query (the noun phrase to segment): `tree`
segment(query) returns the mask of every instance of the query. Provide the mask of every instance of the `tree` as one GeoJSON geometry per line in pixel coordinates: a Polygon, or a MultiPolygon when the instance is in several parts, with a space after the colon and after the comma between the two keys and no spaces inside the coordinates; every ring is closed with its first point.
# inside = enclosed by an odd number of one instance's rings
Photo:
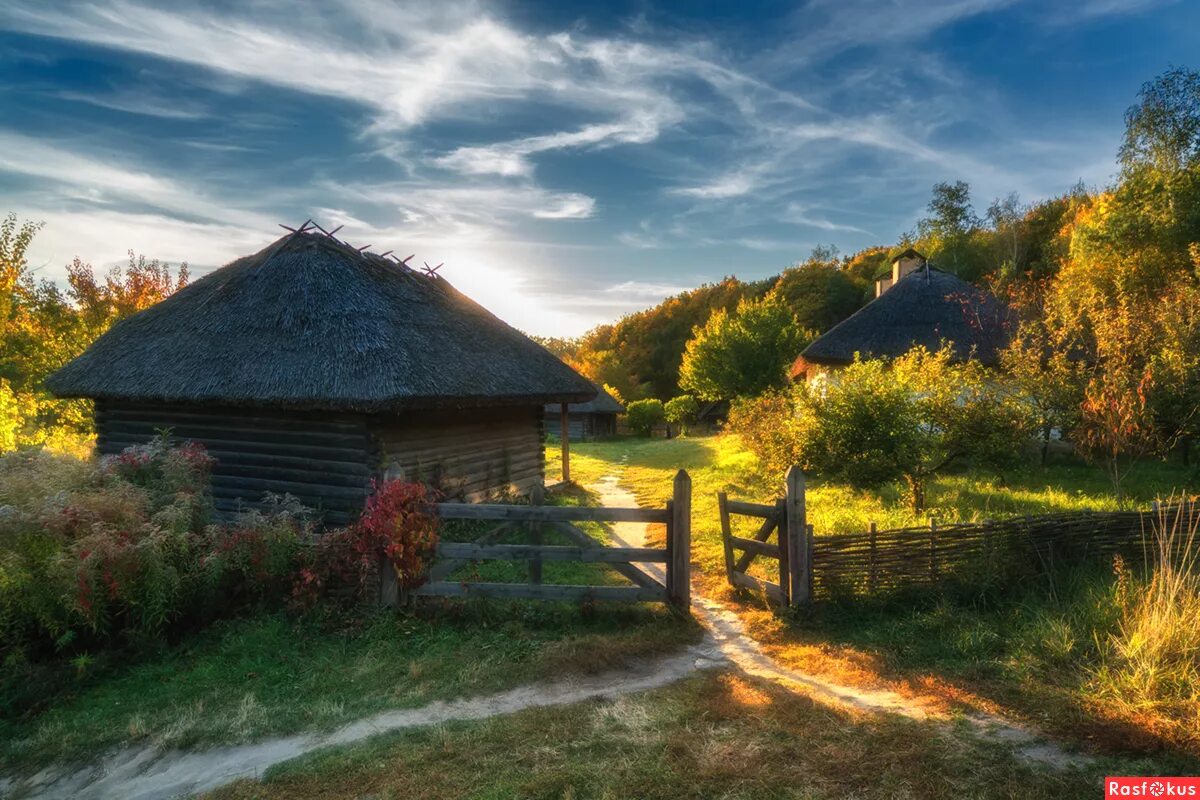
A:
{"type": "Polygon", "coordinates": [[[1129,108],[1125,113],[1126,131],[1119,153],[1120,162],[1126,173],[1147,167],[1166,174],[1177,174],[1193,166],[1200,156],[1200,72],[1180,67],[1175,67],[1143,85],[1139,93],[1139,103],[1129,108]]]}
{"type": "Polygon", "coordinates": [[[992,229],[994,260],[993,268],[996,273],[1008,272],[1014,274],[1024,271],[1027,246],[1027,236],[1026,219],[1029,209],[1020,202],[1019,196],[1014,192],[1005,197],[994,200],[987,210],[986,215],[992,229]]]}
{"type": "Polygon", "coordinates": [[[666,422],[676,424],[682,434],[686,434],[695,422],[699,409],[699,404],[692,395],[680,395],[667,402],[664,407],[666,422]]]}
{"type": "Polygon", "coordinates": [[[813,337],[811,333],[800,328],[791,312],[778,296],[773,293],[761,300],[740,302],[735,312],[715,311],[704,326],[696,329],[686,347],[680,374],[680,386],[704,400],[719,400],[758,395],[770,389],[782,387],[786,382],[786,368],[813,337]]]}
{"type": "Polygon", "coordinates": [[[929,215],[918,222],[917,233],[926,255],[938,266],[948,269],[960,277],[969,280],[977,278],[983,272],[983,261],[975,235],[980,229],[980,221],[971,205],[969,184],[961,180],[953,183],[943,182],[934,185],[931,199],[927,208],[929,215]]]}
{"type": "Polygon", "coordinates": [[[835,248],[815,248],[807,262],[784,271],[779,277],[772,292],[787,305],[801,328],[819,332],[824,332],[856,311],[862,304],[862,290],[835,260],[836,252],[835,248]]]}
{"type": "Polygon", "coordinates": [[[627,421],[630,427],[638,436],[650,436],[655,426],[663,423],[665,416],[664,404],[659,400],[654,398],[631,402],[627,408],[627,421]]]}
{"type": "Polygon", "coordinates": [[[924,510],[928,481],[957,461],[1000,470],[1018,460],[1028,429],[1027,412],[1011,393],[998,389],[987,370],[974,360],[956,364],[951,347],[932,353],[919,347],[890,363],[880,360],[857,360],[821,388],[801,387],[797,395],[797,443],[801,466],[824,477],[844,480],[857,487],[871,488],[902,479],[914,513],[924,510]]]}
{"type": "Polygon", "coordinates": [[[1042,439],[1040,462],[1045,465],[1053,431],[1057,430],[1062,437],[1078,426],[1089,368],[1068,343],[1053,341],[1050,334],[1039,320],[1031,320],[1022,324],[1000,357],[1001,367],[1006,379],[1029,410],[1031,427],[1042,439]]]}

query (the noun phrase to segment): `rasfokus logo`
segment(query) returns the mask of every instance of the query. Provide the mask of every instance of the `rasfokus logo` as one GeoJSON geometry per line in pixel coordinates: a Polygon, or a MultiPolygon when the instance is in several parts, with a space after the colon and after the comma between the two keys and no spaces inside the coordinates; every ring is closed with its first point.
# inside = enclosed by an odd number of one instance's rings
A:
{"type": "Polygon", "coordinates": [[[1200,777],[1105,777],[1105,798],[1168,798],[1191,797],[1200,798],[1200,777]]]}

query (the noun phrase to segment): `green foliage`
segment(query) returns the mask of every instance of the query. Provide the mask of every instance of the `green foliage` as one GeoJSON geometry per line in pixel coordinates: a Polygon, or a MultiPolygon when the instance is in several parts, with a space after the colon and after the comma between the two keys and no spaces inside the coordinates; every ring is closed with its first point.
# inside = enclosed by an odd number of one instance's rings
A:
{"type": "MultiPolygon", "coordinates": [[[[187,284],[187,265],[182,265],[174,277],[168,265],[131,254],[126,268],[111,270],[102,281],[97,279],[91,266],[77,259],[68,268],[68,286],[65,292],[49,281],[35,281],[26,260],[27,250],[41,225],[27,222],[20,225],[11,213],[0,225],[0,379],[6,382],[16,404],[15,445],[43,445],[66,451],[79,450],[78,440],[91,434],[91,403],[84,400],[61,400],[51,397],[41,384],[49,374],[79,354],[116,321],[151,305],[187,284]]],[[[4,425],[11,425],[13,404],[6,404],[4,425]]]]}
{"type": "Polygon", "coordinates": [[[692,395],[680,395],[667,402],[664,407],[665,419],[670,423],[677,425],[684,434],[695,423],[699,408],[699,404],[692,395]]]}
{"type": "Polygon", "coordinates": [[[778,295],[772,293],[758,301],[742,301],[732,315],[720,310],[714,313],[703,327],[696,330],[686,349],[680,375],[681,386],[704,400],[718,400],[757,395],[786,384],[788,366],[812,337],[811,332],[801,329],[790,311],[778,295]]]}
{"type": "Polygon", "coordinates": [[[776,282],[773,292],[789,309],[800,328],[817,332],[824,332],[855,312],[862,304],[863,288],[835,261],[822,262],[811,260],[806,264],[784,271],[776,282]]]}
{"type": "Polygon", "coordinates": [[[654,398],[631,402],[627,407],[627,421],[631,429],[639,436],[649,436],[654,426],[661,424],[665,421],[665,410],[663,402],[654,398]]]}
{"type": "Polygon", "coordinates": [[[977,361],[955,363],[949,346],[934,354],[919,348],[892,362],[859,360],[819,384],[796,387],[794,411],[784,395],[770,395],[738,407],[729,424],[771,472],[781,472],[789,461],[816,475],[862,488],[876,488],[901,479],[905,482],[914,512],[924,509],[926,485],[930,479],[957,461],[995,469],[1012,466],[1019,456],[1028,423],[1026,406],[997,385],[977,361]]]}

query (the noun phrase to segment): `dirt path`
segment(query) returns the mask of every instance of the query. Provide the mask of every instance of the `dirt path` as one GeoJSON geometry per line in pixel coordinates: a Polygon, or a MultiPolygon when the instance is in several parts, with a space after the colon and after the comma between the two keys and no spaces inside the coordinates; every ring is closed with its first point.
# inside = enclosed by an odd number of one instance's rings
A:
{"type": "Polygon", "coordinates": [[[528,709],[577,703],[598,698],[610,698],[666,686],[701,670],[725,665],[725,658],[707,641],[670,656],[635,663],[624,669],[571,679],[533,684],[486,696],[447,702],[435,702],[418,708],[387,711],[359,720],[325,735],[307,734],[192,752],[178,751],[161,752],[153,747],[122,750],[89,767],[72,770],[47,769],[25,781],[0,784],[0,792],[3,796],[92,800],[155,800],[206,792],[241,778],[258,776],[272,766],[322,748],[355,743],[381,733],[463,720],[478,720],[528,709]]]}
{"type": "MultiPolygon", "coordinates": [[[[748,633],[735,613],[721,603],[693,594],[693,612],[706,630],[713,647],[746,674],[768,680],[806,694],[817,700],[861,712],[898,714],[915,719],[939,718],[927,709],[935,706],[888,690],[868,689],[834,683],[826,679],[783,666],[770,657],[748,633]]],[[[970,730],[987,740],[1008,745],[1023,759],[1060,769],[1087,766],[1092,760],[1088,756],[1067,751],[1023,725],[986,712],[973,712],[964,718],[970,730]]],[[[636,497],[620,485],[620,477],[614,474],[606,476],[589,488],[598,494],[602,505],[620,507],[637,507],[636,497]]],[[[614,523],[612,538],[620,546],[645,547],[647,525],[643,523],[614,523]]],[[[661,581],[665,579],[662,564],[645,564],[643,569],[661,581]]]]}

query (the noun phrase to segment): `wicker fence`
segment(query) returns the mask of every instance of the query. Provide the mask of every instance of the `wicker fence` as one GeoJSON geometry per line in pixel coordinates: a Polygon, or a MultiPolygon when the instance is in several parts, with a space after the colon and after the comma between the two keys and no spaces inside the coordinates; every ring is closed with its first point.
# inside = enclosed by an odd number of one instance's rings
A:
{"type": "Polygon", "coordinates": [[[823,598],[884,594],[909,588],[954,583],[979,586],[1013,583],[1064,565],[1108,561],[1118,554],[1134,564],[1143,560],[1152,548],[1153,531],[1162,519],[1168,525],[1190,529],[1200,517],[1200,507],[1191,502],[1137,511],[1097,512],[1066,512],[991,521],[906,528],[831,535],[816,535],[812,543],[810,580],[814,597],[823,598]]]}
{"type": "Polygon", "coordinates": [[[1102,512],[1065,512],[970,523],[938,524],[898,529],[830,534],[806,526],[804,476],[795,466],[788,473],[783,499],[769,505],[740,502],[718,495],[728,580],[737,587],[766,593],[768,599],[781,605],[803,605],[810,599],[833,599],[885,595],[909,589],[957,584],[973,588],[1010,586],[1070,564],[1110,562],[1118,553],[1131,564],[1140,564],[1155,547],[1154,531],[1161,526],[1184,533],[1174,538],[1174,546],[1185,548],[1200,519],[1200,504],[1190,501],[1130,511],[1102,512]],[[745,575],[746,566],[757,556],[779,561],[780,583],[774,584],[745,575]],[[733,513],[766,519],[753,541],[733,536],[729,519],[733,513]],[[773,544],[766,541],[774,530],[790,532],[773,544]]]}

